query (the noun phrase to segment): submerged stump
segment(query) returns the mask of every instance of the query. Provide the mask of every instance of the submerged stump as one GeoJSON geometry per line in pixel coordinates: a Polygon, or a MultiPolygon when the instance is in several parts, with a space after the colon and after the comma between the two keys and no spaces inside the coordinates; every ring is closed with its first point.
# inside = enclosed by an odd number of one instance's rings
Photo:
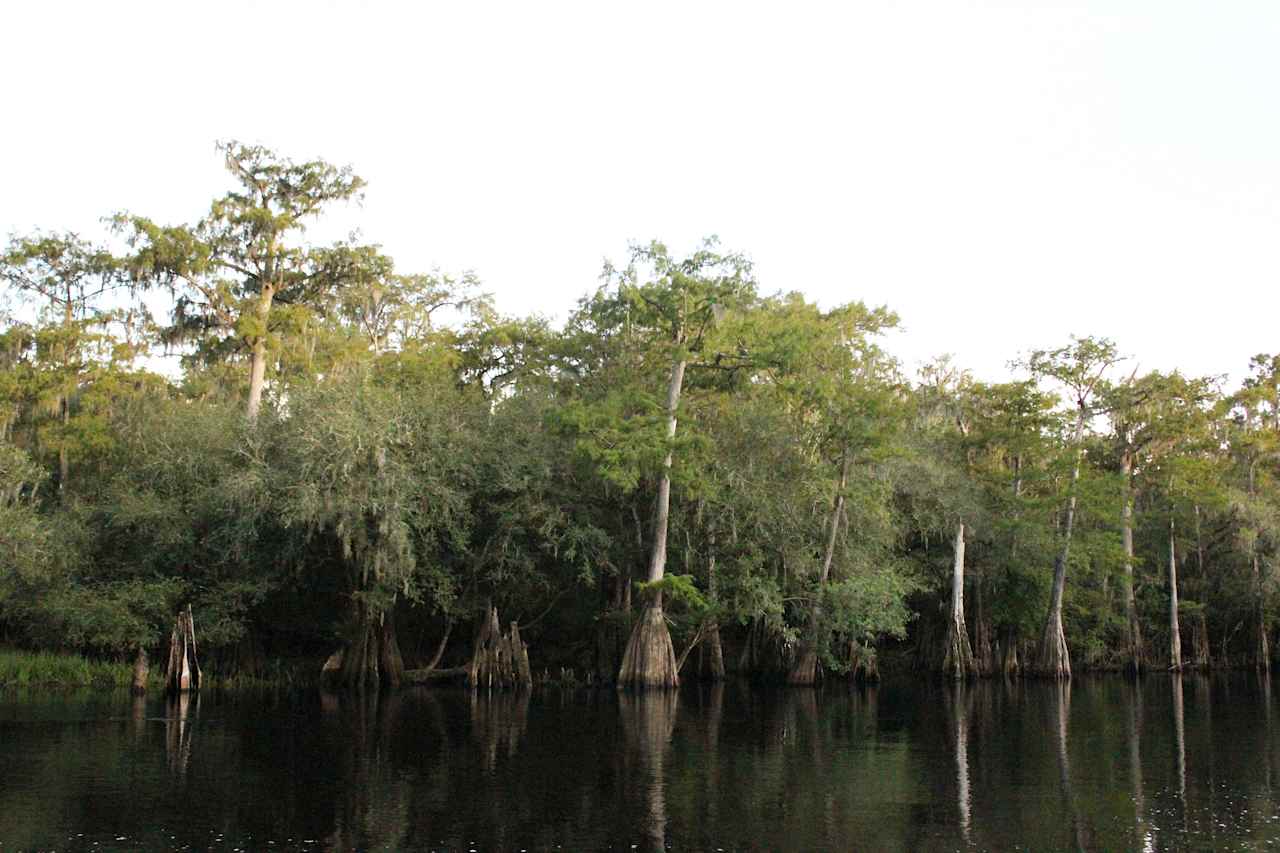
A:
{"type": "Polygon", "coordinates": [[[171,634],[165,678],[165,691],[171,694],[200,689],[201,673],[198,662],[192,610],[189,603],[184,610],[179,611],[174,629],[171,634]]]}
{"type": "Polygon", "coordinates": [[[521,639],[517,622],[512,622],[506,635],[500,631],[497,607],[489,607],[477,637],[472,659],[467,669],[467,684],[473,688],[528,688],[533,685],[527,645],[521,639]]]}

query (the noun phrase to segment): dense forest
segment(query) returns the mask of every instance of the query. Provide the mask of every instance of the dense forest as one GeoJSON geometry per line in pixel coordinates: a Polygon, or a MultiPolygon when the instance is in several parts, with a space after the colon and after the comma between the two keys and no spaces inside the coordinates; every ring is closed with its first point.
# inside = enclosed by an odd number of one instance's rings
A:
{"type": "Polygon", "coordinates": [[[0,332],[0,645],[125,660],[162,651],[179,609],[191,605],[207,669],[261,674],[290,661],[348,684],[399,684],[405,673],[454,669],[511,624],[535,670],[597,683],[658,686],[734,673],[799,685],[834,677],[876,677],[879,656],[956,678],[999,673],[1066,678],[1074,668],[1132,670],[1270,665],[1280,534],[1280,356],[1257,355],[1241,388],[1227,389],[1220,378],[1135,370],[1137,360],[1108,340],[1082,336],[1016,357],[1016,381],[986,384],[944,358],[909,376],[883,345],[895,313],[856,301],[825,309],[793,291],[767,292],[746,257],[709,240],[685,257],[654,241],[607,266],[563,323],[504,315],[471,274],[403,272],[374,244],[308,244],[305,226],[360,195],[364,182],[348,168],[290,160],[258,146],[223,143],[230,187],[197,223],[163,224],[131,211],[111,214],[101,243],[59,231],[12,237],[0,261],[7,299],[0,332]],[[181,360],[181,371],[155,371],[161,353],[181,360]]]}

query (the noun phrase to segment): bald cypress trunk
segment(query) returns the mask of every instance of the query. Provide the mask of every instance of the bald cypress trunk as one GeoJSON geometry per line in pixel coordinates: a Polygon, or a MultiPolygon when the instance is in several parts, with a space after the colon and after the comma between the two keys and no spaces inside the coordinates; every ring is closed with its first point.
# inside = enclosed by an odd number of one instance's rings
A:
{"type": "MultiPolygon", "coordinates": [[[[810,636],[800,644],[793,664],[787,678],[787,684],[798,686],[812,686],[817,677],[817,637],[815,636],[820,624],[821,613],[819,604],[815,601],[811,615],[810,636]]],[[[841,514],[843,510],[849,470],[849,460],[847,451],[842,453],[839,484],[833,500],[825,552],[819,579],[818,595],[827,584],[834,555],[841,514]]]]}
{"type": "Polygon", "coordinates": [[[489,605],[478,632],[472,659],[467,671],[468,685],[473,688],[528,688],[532,686],[532,679],[528,656],[528,646],[522,641],[517,623],[512,622],[506,635],[501,632],[497,608],[489,605]]]}
{"type": "Polygon", "coordinates": [[[1254,618],[1255,628],[1254,651],[1254,660],[1256,668],[1263,670],[1270,669],[1270,657],[1269,640],[1264,607],[1264,591],[1263,578],[1259,556],[1255,551],[1252,557],[1253,582],[1255,590],[1255,611],[1254,618]]]}
{"type": "Polygon", "coordinates": [[[247,407],[247,417],[254,422],[259,414],[265,381],[267,325],[274,292],[274,286],[264,282],[254,312],[256,321],[259,327],[252,342],[250,368],[250,383],[247,407]]]}
{"type": "Polygon", "coordinates": [[[139,646],[136,654],[131,685],[131,692],[135,695],[141,695],[146,692],[149,673],[149,660],[145,647],[139,646]]]}
{"type": "MultiPolygon", "coordinates": [[[[60,420],[62,425],[62,434],[59,441],[58,460],[58,481],[57,485],[59,496],[64,499],[69,479],[69,459],[66,447],[69,431],[70,407],[70,396],[64,392],[58,399],[60,420]]],[[[65,332],[70,336],[70,329],[74,320],[74,306],[72,290],[69,285],[65,294],[63,327],[65,332]]],[[[62,359],[64,373],[70,374],[71,358],[64,341],[62,345],[62,359]]]]}
{"type": "Polygon", "coordinates": [[[165,677],[166,693],[182,693],[199,689],[202,675],[198,662],[192,610],[189,603],[184,610],[179,611],[171,636],[165,677]]]}
{"type": "MultiPolygon", "coordinates": [[[[703,680],[718,682],[725,679],[725,670],[719,625],[714,616],[709,619],[705,629],[703,644],[700,648],[700,675],[703,680]]],[[[713,603],[718,602],[718,585],[716,571],[716,536],[713,528],[709,533],[708,582],[708,592],[713,603]]]]}
{"type": "Polygon", "coordinates": [[[1082,405],[1078,410],[1075,432],[1076,451],[1069,488],[1066,519],[1061,538],[1061,550],[1055,558],[1053,580],[1049,609],[1040,642],[1032,668],[1034,674],[1044,677],[1058,679],[1069,678],[1071,674],[1069,653],[1063,628],[1062,615],[1066,575],[1077,501],[1076,490],[1081,468],[1083,453],[1082,443],[1085,413],[1082,405]]]}
{"type": "Polygon", "coordinates": [[[405,670],[396,632],[393,609],[378,613],[362,603],[357,605],[348,645],[327,660],[322,670],[322,678],[330,687],[360,688],[397,687],[403,683],[405,670]]]}
{"type": "Polygon", "coordinates": [[[1012,677],[1020,675],[1023,670],[1023,664],[1019,650],[1020,641],[1015,629],[1011,627],[1004,628],[1001,646],[1000,665],[1001,671],[1005,677],[1012,677]]]}
{"type": "MultiPolygon", "coordinates": [[[[1269,639],[1265,613],[1265,587],[1260,558],[1257,549],[1258,531],[1255,530],[1251,552],[1252,574],[1255,611],[1254,616],[1254,625],[1255,633],[1253,658],[1256,669],[1265,670],[1270,669],[1270,658],[1269,639]]],[[[1255,472],[1257,460],[1250,463],[1248,471],[1248,491],[1251,498],[1256,498],[1255,472]]]]}
{"type": "Polygon", "coordinates": [[[661,592],[655,594],[635,625],[625,651],[618,679],[619,685],[638,688],[673,688],[679,685],[678,667],[674,649],[664,617],[661,592]]]}
{"type": "Polygon", "coordinates": [[[1205,551],[1202,534],[1200,505],[1194,506],[1197,566],[1197,600],[1200,605],[1195,614],[1191,627],[1191,665],[1199,669],[1208,669],[1211,665],[1211,652],[1209,642],[1209,633],[1206,615],[1208,592],[1208,582],[1205,566],[1205,551]]]}
{"type": "Polygon", "coordinates": [[[985,597],[983,580],[978,576],[973,586],[975,597],[975,615],[972,644],[976,671],[979,676],[987,677],[993,675],[997,668],[990,617],[985,606],[985,597]]]}
{"type": "Polygon", "coordinates": [[[1128,629],[1128,667],[1132,673],[1140,672],[1143,666],[1143,644],[1140,624],[1137,613],[1134,580],[1133,504],[1132,489],[1132,456],[1126,452],[1121,458],[1121,466],[1123,490],[1122,521],[1122,540],[1124,551],[1124,568],[1125,574],[1124,591],[1126,618],[1128,629]]]}
{"type": "Polygon", "coordinates": [[[1174,522],[1171,517],[1169,525],[1168,556],[1169,609],[1170,627],[1170,670],[1180,671],[1182,667],[1181,640],[1178,613],[1178,588],[1174,528],[1174,522]]]}
{"type": "Polygon", "coordinates": [[[953,548],[953,565],[951,598],[948,623],[941,669],[945,677],[963,681],[976,675],[976,666],[965,623],[964,594],[965,525],[958,523],[953,548]]]}
{"type": "MultiPolygon", "coordinates": [[[[664,616],[662,594],[654,594],[634,626],[624,654],[618,680],[620,686],[651,688],[669,688],[678,686],[679,680],[676,657],[664,616]]],[[[655,583],[662,580],[665,574],[670,503],[670,476],[673,460],[671,445],[676,435],[678,406],[687,363],[681,356],[673,364],[668,385],[666,434],[668,446],[658,487],[653,543],[649,562],[648,583],[655,583]]]]}

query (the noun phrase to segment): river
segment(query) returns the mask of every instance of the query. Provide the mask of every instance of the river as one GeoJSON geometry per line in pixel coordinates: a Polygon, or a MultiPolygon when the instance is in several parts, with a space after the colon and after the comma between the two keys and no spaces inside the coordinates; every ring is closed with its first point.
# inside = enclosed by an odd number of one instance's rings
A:
{"type": "Polygon", "coordinates": [[[1265,676],[1234,675],[1077,678],[1068,685],[997,680],[956,687],[903,677],[872,687],[762,690],[735,683],[641,696],[602,691],[547,689],[520,695],[417,688],[386,694],[211,692],[176,702],[117,693],[0,691],[0,850],[595,850],[1068,850],[1263,849],[1280,845],[1280,689],[1265,676]]]}

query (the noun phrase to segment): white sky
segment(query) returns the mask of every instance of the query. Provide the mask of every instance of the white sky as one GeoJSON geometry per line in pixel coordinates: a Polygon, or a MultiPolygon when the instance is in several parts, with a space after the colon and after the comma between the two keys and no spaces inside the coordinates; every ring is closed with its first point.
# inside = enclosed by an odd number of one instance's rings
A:
{"type": "Polygon", "coordinates": [[[474,269],[506,312],[563,316],[596,281],[604,257],[623,259],[628,242],[657,238],[684,250],[708,233],[753,257],[765,291],[798,289],[827,306],[856,298],[897,309],[907,330],[888,345],[909,365],[946,351],[985,379],[1005,376],[1005,363],[1026,349],[1066,344],[1069,333],[1111,336],[1146,368],[1243,375],[1250,355],[1280,348],[1280,2],[1160,2],[671,3],[57,3],[44,0],[0,7],[0,70],[5,126],[0,135],[0,236],[40,228],[100,233],[99,217],[123,208],[171,222],[194,220],[228,184],[213,142],[227,137],[263,143],[289,156],[349,163],[370,182],[363,208],[347,211],[311,236],[339,236],[354,226],[396,258],[401,271],[474,269]]]}

